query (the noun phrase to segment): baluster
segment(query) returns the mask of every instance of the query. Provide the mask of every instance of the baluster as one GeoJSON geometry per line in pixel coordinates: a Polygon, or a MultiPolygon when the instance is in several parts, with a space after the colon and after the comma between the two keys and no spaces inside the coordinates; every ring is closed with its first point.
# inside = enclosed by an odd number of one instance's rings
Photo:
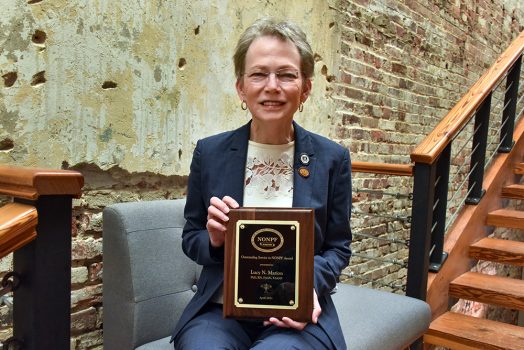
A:
{"type": "Polygon", "coordinates": [[[509,153],[514,145],[513,137],[514,127],[516,115],[516,111],[520,76],[521,71],[522,55],[516,61],[508,73],[506,84],[506,91],[504,101],[504,106],[500,139],[500,145],[498,149],[499,153],[509,153]]]}
{"type": "Polygon", "coordinates": [[[449,143],[443,151],[436,163],[436,178],[440,180],[435,184],[435,196],[433,208],[433,217],[432,224],[433,230],[431,234],[431,244],[432,250],[430,255],[429,270],[433,272],[438,272],[447,258],[448,254],[443,251],[444,237],[446,222],[447,201],[449,178],[451,155],[451,143],[449,143]]]}
{"type": "Polygon", "coordinates": [[[467,204],[478,204],[486,191],[482,187],[483,183],[485,163],[489,126],[489,118],[491,107],[491,101],[492,93],[489,93],[476,112],[475,117],[475,123],[474,127],[475,133],[473,138],[470,168],[470,173],[468,181],[468,191],[469,195],[466,201],[467,204]]]}

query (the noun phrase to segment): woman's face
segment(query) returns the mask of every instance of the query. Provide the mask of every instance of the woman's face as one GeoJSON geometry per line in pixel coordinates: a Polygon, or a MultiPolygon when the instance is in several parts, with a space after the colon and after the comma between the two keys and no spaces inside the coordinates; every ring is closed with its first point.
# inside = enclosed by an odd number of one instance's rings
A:
{"type": "Polygon", "coordinates": [[[255,122],[266,122],[270,121],[291,123],[294,115],[301,102],[305,102],[309,95],[311,88],[311,80],[303,77],[300,71],[301,63],[299,52],[294,43],[270,36],[264,36],[256,39],[252,42],[246,54],[245,63],[245,74],[237,81],[236,86],[239,97],[246,102],[255,122]]]}

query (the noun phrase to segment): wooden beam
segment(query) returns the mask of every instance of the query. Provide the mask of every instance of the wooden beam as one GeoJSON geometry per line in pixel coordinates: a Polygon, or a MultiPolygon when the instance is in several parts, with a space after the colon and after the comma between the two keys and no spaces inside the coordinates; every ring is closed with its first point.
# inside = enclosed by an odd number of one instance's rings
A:
{"type": "Polygon", "coordinates": [[[524,280],[516,279],[494,275],[490,275],[473,272],[467,272],[452,281],[450,285],[450,294],[456,298],[477,301],[488,304],[492,304],[513,309],[524,310],[524,280]]]}
{"type": "Polygon", "coordinates": [[[469,256],[474,259],[479,260],[485,260],[505,264],[509,264],[517,266],[524,266],[524,242],[500,239],[488,238],[484,238],[470,246],[469,251],[469,256]]]}
{"type": "Polygon", "coordinates": [[[522,211],[503,208],[489,212],[487,218],[486,225],[490,226],[521,229],[524,229],[524,212],[522,211]]]}
{"type": "Polygon", "coordinates": [[[504,198],[508,198],[522,200],[524,199],[524,185],[518,184],[512,184],[502,188],[502,191],[501,196],[504,198]]]}
{"type": "Polygon", "coordinates": [[[430,328],[424,336],[424,341],[433,344],[437,344],[458,350],[470,350],[474,349],[497,350],[522,350],[524,339],[524,328],[517,326],[475,317],[468,316],[456,313],[448,312],[431,323],[430,328]]]}
{"type": "Polygon", "coordinates": [[[515,174],[522,175],[524,175],[524,163],[520,162],[516,164],[515,165],[515,171],[514,169],[515,174]]]}

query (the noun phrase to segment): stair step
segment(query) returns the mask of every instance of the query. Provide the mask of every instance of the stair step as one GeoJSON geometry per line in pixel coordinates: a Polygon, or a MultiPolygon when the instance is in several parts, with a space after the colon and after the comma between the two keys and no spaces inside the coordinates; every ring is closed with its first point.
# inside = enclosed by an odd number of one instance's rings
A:
{"type": "Polygon", "coordinates": [[[516,174],[524,175],[524,163],[519,163],[515,165],[514,172],[516,174]]]}
{"type": "Polygon", "coordinates": [[[504,198],[519,199],[524,199],[524,185],[518,184],[514,184],[503,187],[502,190],[501,196],[504,198]]]}
{"type": "Polygon", "coordinates": [[[494,211],[493,211],[488,214],[486,224],[489,226],[503,227],[510,228],[524,229],[524,212],[522,211],[507,209],[499,209],[494,211]]]}
{"type": "Polygon", "coordinates": [[[470,246],[469,252],[469,256],[474,259],[490,261],[500,263],[509,264],[517,266],[524,266],[524,242],[490,238],[484,238],[470,246]]]}
{"type": "Polygon", "coordinates": [[[424,342],[456,349],[495,349],[524,350],[524,327],[517,326],[489,320],[473,317],[451,312],[447,312],[436,319],[430,324],[430,328],[424,336],[424,342]]]}
{"type": "Polygon", "coordinates": [[[524,310],[524,280],[520,280],[504,277],[472,272],[468,272],[454,279],[450,284],[449,291],[452,296],[469,300],[478,301],[484,303],[497,305],[514,309],[524,310]]]}

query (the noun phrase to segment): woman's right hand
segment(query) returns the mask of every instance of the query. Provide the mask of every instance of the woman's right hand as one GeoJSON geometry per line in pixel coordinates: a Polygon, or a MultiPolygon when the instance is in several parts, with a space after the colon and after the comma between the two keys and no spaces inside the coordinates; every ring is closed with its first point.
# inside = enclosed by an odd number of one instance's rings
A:
{"type": "Polygon", "coordinates": [[[230,208],[238,208],[239,204],[234,199],[229,196],[226,196],[221,199],[213,196],[210,200],[210,205],[208,208],[207,222],[206,227],[209,233],[210,242],[213,247],[217,248],[223,245],[225,240],[226,224],[229,220],[228,215],[230,208]]]}

